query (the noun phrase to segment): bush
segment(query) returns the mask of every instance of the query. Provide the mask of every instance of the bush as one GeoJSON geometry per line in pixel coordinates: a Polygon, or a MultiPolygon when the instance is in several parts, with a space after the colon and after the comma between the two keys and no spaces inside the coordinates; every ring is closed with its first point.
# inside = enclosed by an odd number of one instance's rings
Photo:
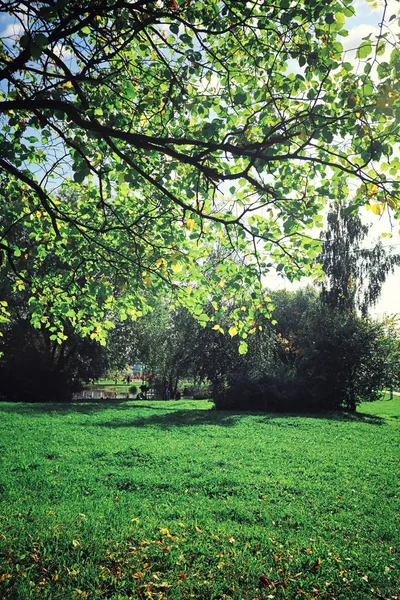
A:
{"type": "Polygon", "coordinates": [[[183,397],[191,398],[195,400],[208,399],[212,399],[212,392],[208,386],[185,386],[182,392],[183,397]]]}
{"type": "MultiPolygon", "coordinates": [[[[251,359],[246,357],[247,363],[242,367],[238,364],[232,366],[214,392],[214,399],[217,409],[297,412],[346,410],[353,412],[361,401],[371,401],[377,399],[388,380],[386,355],[384,351],[382,325],[359,317],[353,312],[345,313],[328,308],[316,299],[311,298],[307,309],[307,297],[302,296],[303,305],[301,311],[289,301],[287,306],[282,306],[278,321],[280,329],[276,330],[276,344],[275,357],[263,366],[264,374],[252,367],[251,359]]],[[[257,365],[257,356],[252,360],[257,365]]],[[[294,295],[294,301],[300,299],[294,295]]]]}
{"type": "Polygon", "coordinates": [[[217,409],[228,410],[234,410],[272,412],[308,412],[320,409],[316,400],[315,395],[311,393],[306,381],[299,378],[287,379],[266,375],[256,380],[243,379],[216,391],[214,395],[214,401],[217,409]]]}

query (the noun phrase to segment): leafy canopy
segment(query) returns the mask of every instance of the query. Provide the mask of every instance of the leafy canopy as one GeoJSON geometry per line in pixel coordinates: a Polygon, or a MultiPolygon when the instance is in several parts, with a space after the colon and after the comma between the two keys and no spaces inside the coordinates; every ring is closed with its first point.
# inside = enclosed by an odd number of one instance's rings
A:
{"type": "MultiPolygon", "coordinates": [[[[346,19],[355,14],[351,0],[250,1],[140,0],[61,0],[54,2],[0,1],[0,9],[8,14],[15,31],[0,44],[0,134],[1,262],[17,289],[29,288],[33,325],[49,327],[58,336],[67,318],[78,332],[104,342],[110,311],[117,311],[122,318],[137,318],[149,308],[147,289],[155,295],[173,290],[175,301],[188,307],[203,325],[218,324],[221,304],[231,297],[252,295],[256,311],[271,312],[262,293],[261,279],[273,266],[290,278],[311,273],[320,244],[303,232],[321,224],[320,213],[326,201],[351,188],[354,205],[377,205],[376,211],[396,210],[399,191],[398,179],[399,160],[393,152],[398,138],[400,52],[391,29],[398,18],[383,11],[379,34],[366,37],[352,60],[343,48],[346,19]],[[216,314],[209,316],[202,307],[210,301],[216,314]]],[[[232,325],[242,338],[254,327],[255,317],[239,309],[232,314],[232,325]]]]}

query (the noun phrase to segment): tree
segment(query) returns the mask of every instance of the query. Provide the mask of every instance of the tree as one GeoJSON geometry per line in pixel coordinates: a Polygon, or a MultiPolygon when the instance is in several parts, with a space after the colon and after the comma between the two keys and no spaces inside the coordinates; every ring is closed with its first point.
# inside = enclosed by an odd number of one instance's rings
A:
{"type": "MultiPolygon", "coordinates": [[[[105,348],[96,341],[87,338],[83,339],[75,332],[67,314],[59,313],[59,327],[55,327],[45,313],[45,307],[37,306],[36,319],[32,322],[30,309],[33,303],[38,303],[37,299],[30,297],[29,290],[22,285],[14,287],[14,273],[9,265],[5,265],[0,272],[0,287],[2,300],[2,307],[7,306],[8,317],[3,326],[3,331],[0,337],[0,398],[19,401],[68,401],[72,399],[72,393],[81,389],[82,383],[103,375],[107,365],[105,348]]],[[[12,240],[22,242],[26,247],[25,269],[30,273],[34,267],[33,258],[36,248],[23,224],[19,223],[17,227],[12,227],[12,240]]],[[[42,278],[51,281],[59,267],[69,268],[66,264],[49,254],[43,257],[39,271],[42,278]]],[[[68,305],[60,304],[59,309],[68,312],[68,305]]],[[[1,224],[6,227],[6,217],[2,216],[1,224]]]]}
{"type": "Polygon", "coordinates": [[[295,292],[281,290],[269,293],[276,307],[274,314],[276,320],[275,325],[270,324],[263,334],[263,340],[255,340],[249,335],[249,352],[245,357],[233,354],[225,364],[226,352],[224,347],[220,357],[216,351],[212,361],[217,365],[222,364],[225,368],[223,381],[214,398],[217,408],[247,410],[305,412],[346,410],[353,412],[361,401],[369,401],[378,399],[386,387],[398,381],[398,339],[393,330],[394,322],[389,320],[385,324],[359,317],[354,310],[345,312],[326,306],[315,289],[309,288],[295,292]]]}
{"type": "MultiPolygon", "coordinates": [[[[239,3],[233,0],[194,2],[183,0],[64,0],[60,2],[0,1],[0,9],[8,15],[15,32],[0,45],[0,101],[1,125],[0,195],[2,199],[1,261],[12,266],[15,287],[29,289],[32,321],[38,327],[48,318],[55,329],[61,330],[66,318],[79,334],[103,342],[107,331],[103,321],[110,310],[135,320],[148,310],[145,289],[163,295],[171,293],[203,323],[218,324],[218,316],[203,312],[208,302],[217,307],[237,293],[250,296],[261,313],[272,314],[262,293],[261,276],[274,266],[291,278],[312,272],[319,244],[303,232],[321,222],[320,212],[328,198],[337,198],[341,182],[355,184],[354,205],[371,204],[395,211],[400,187],[396,179],[400,161],[392,151],[398,135],[400,52],[388,25],[399,17],[382,12],[378,36],[364,38],[353,63],[347,60],[340,39],[346,35],[345,21],[355,13],[351,0],[277,2],[270,4],[261,0],[239,3]],[[206,260],[218,240],[232,253],[217,265],[206,260]],[[50,255],[56,268],[45,276],[39,266],[50,255]],[[23,223],[29,243],[13,234],[23,223]],[[78,192],[69,197],[57,195],[58,189],[78,192]]],[[[230,315],[239,335],[246,336],[253,319],[239,309],[230,315]]]]}
{"type": "Polygon", "coordinates": [[[381,347],[380,341],[381,327],[379,323],[358,317],[354,312],[343,313],[329,308],[321,302],[306,318],[297,338],[298,347],[301,348],[301,355],[297,365],[297,371],[307,383],[308,392],[313,399],[314,407],[326,410],[346,410],[354,412],[359,402],[377,400],[380,396],[386,380],[385,363],[380,359],[381,347]]]}
{"type": "Polygon", "coordinates": [[[145,318],[133,323],[128,320],[117,323],[115,328],[111,331],[107,345],[107,353],[110,364],[121,367],[135,362],[139,362],[144,365],[147,374],[151,374],[151,384],[160,398],[162,397],[163,383],[167,380],[171,399],[176,396],[179,384],[183,377],[192,377],[195,360],[197,337],[201,328],[199,324],[189,312],[181,307],[173,307],[165,298],[151,300],[155,307],[145,318]]]}
{"type": "Polygon", "coordinates": [[[71,401],[73,393],[81,389],[83,383],[101,376],[105,371],[107,364],[105,350],[99,343],[89,339],[82,339],[67,326],[64,330],[64,339],[60,341],[50,340],[51,334],[45,329],[35,329],[26,317],[19,315],[12,308],[11,320],[6,326],[4,334],[0,339],[0,350],[2,354],[0,358],[0,399],[11,401],[36,402],[46,402],[71,401]]]}
{"type": "Polygon", "coordinates": [[[380,361],[382,370],[385,374],[385,385],[390,391],[390,397],[393,398],[393,390],[400,388],[400,330],[399,315],[390,316],[385,315],[381,324],[381,332],[379,348],[379,352],[376,360],[380,361]]]}
{"type": "Polygon", "coordinates": [[[342,199],[338,199],[330,208],[327,219],[327,229],[322,235],[322,251],[318,259],[321,263],[326,276],[325,280],[322,284],[322,297],[325,303],[332,308],[342,311],[351,311],[358,308],[363,316],[367,316],[369,308],[376,304],[379,299],[383,285],[389,273],[394,271],[395,267],[400,264],[400,256],[387,251],[380,240],[372,247],[362,247],[369,230],[369,225],[363,224],[359,215],[355,213],[352,206],[342,199]]]}

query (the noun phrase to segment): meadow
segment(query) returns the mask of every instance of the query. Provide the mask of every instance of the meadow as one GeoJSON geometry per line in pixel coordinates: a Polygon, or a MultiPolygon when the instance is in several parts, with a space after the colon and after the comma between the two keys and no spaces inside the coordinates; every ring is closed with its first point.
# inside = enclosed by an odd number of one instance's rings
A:
{"type": "Polygon", "coordinates": [[[357,415],[294,415],[218,412],[206,401],[78,403],[70,405],[0,404],[0,598],[4,600],[35,598],[57,600],[102,598],[116,600],[217,600],[312,599],[335,600],[400,599],[399,503],[400,399],[360,405],[357,415]]]}

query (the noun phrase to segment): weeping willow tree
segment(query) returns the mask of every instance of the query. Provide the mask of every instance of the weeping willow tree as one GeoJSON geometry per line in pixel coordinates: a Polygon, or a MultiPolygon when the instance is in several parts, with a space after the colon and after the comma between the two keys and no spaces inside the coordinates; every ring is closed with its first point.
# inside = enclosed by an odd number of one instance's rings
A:
{"type": "Polygon", "coordinates": [[[362,316],[366,317],[370,308],[378,302],[382,289],[387,277],[400,263],[400,255],[392,252],[390,248],[386,248],[380,240],[372,246],[367,236],[371,227],[364,223],[357,212],[344,199],[340,199],[331,205],[327,220],[327,227],[322,236],[322,252],[319,259],[326,274],[326,278],[322,285],[322,298],[326,304],[343,312],[350,312],[358,309],[362,316]]]}

